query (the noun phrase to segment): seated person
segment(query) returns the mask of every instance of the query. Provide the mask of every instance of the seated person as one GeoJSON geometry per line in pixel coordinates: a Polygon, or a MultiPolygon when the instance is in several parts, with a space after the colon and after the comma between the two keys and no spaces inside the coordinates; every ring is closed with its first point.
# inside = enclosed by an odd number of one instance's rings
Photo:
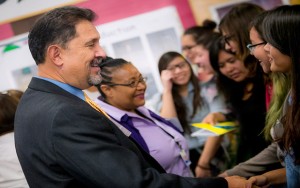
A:
{"type": "MultiPolygon", "coordinates": [[[[191,166],[191,170],[194,171],[197,177],[208,177],[217,175],[221,169],[226,169],[226,164],[229,164],[229,159],[225,154],[223,149],[227,149],[228,143],[228,139],[227,135],[223,136],[202,136],[192,137],[190,134],[200,129],[190,125],[194,123],[207,123],[215,125],[218,122],[210,117],[219,116],[219,122],[228,120],[223,113],[229,113],[229,108],[224,98],[217,89],[215,81],[215,77],[204,83],[200,83],[195,74],[193,73],[191,65],[179,52],[170,51],[163,54],[160,58],[158,63],[158,67],[163,87],[163,91],[162,94],[152,101],[155,105],[154,110],[160,113],[161,116],[167,118],[178,118],[184,130],[184,134],[189,146],[190,158],[192,163],[191,166]]],[[[216,33],[215,40],[221,35],[217,34],[216,33]]],[[[211,39],[212,34],[209,34],[211,39]]]]}
{"type": "Polygon", "coordinates": [[[97,87],[101,95],[96,102],[100,106],[101,106],[112,119],[119,123],[131,132],[131,138],[145,151],[154,157],[166,171],[166,172],[188,177],[192,176],[189,166],[188,146],[184,137],[182,134],[181,126],[179,127],[168,121],[144,107],[145,101],[146,80],[133,64],[122,59],[111,59],[100,65],[101,69],[101,75],[103,79],[100,85],[97,87]]]}
{"type": "MultiPolygon", "coordinates": [[[[0,158],[0,187],[20,188],[29,187],[26,180],[21,167],[16,153],[14,137],[14,118],[17,107],[19,100],[20,96],[15,96],[15,93],[9,90],[5,92],[0,93],[0,149],[1,153],[0,158]]],[[[16,92],[17,94],[21,92],[16,92]]]]}

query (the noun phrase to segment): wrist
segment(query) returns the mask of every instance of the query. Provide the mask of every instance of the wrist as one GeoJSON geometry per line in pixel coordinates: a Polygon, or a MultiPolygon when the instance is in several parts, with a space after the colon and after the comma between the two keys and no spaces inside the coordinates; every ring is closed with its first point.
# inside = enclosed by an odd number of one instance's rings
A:
{"type": "Polygon", "coordinates": [[[206,165],[203,165],[197,164],[197,167],[202,169],[205,170],[211,170],[210,166],[206,165]]]}
{"type": "Polygon", "coordinates": [[[166,94],[172,94],[172,88],[165,87],[163,90],[163,93],[166,94]]]}

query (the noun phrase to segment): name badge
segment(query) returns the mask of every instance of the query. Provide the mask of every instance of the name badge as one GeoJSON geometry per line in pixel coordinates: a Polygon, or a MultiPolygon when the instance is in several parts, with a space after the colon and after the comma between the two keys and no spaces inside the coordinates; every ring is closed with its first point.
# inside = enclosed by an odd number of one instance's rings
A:
{"type": "Polygon", "coordinates": [[[183,159],[186,165],[186,166],[190,166],[191,164],[191,162],[188,157],[184,149],[181,149],[180,154],[181,158],[183,159]]]}

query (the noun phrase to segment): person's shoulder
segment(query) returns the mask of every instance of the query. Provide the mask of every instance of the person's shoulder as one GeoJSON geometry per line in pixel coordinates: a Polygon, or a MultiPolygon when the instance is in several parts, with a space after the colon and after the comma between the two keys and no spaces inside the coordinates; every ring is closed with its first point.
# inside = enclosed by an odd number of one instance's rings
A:
{"type": "Polygon", "coordinates": [[[14,145],[14,132],[8,132],[10,133],[6,133],[0,136],[0,148],[8,145],[11,146],[9,145],[14,145]]]}

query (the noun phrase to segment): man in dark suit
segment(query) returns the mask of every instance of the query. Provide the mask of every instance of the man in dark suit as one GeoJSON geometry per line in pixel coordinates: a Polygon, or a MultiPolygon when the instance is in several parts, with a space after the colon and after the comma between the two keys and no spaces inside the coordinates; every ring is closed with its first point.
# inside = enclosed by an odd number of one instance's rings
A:
{"type": "Polygon", "coordinates": [[[15,136],[17,153],[29,185],[34,188],[49,187],[57,188],[62,187],[219,187],[237,187],[246,180],[235,178],[213,178],[207,179],[185,178],[170,174],[166,174],[159,164],[150,156],[138,148],[134,141],[129,138],[130,132],[114,123],[101,110],[91,106],[82,90],[101,83],[99,62],[107,56],[99,44],[100,35],[92,23],[96,15],[90,10],[74,7],[62,7],[51,11],[40,18],[35,24],[29,35],[29,48],[38,67],[38,76],[32,79],[20,102],[15,119],[15,136]]]}

